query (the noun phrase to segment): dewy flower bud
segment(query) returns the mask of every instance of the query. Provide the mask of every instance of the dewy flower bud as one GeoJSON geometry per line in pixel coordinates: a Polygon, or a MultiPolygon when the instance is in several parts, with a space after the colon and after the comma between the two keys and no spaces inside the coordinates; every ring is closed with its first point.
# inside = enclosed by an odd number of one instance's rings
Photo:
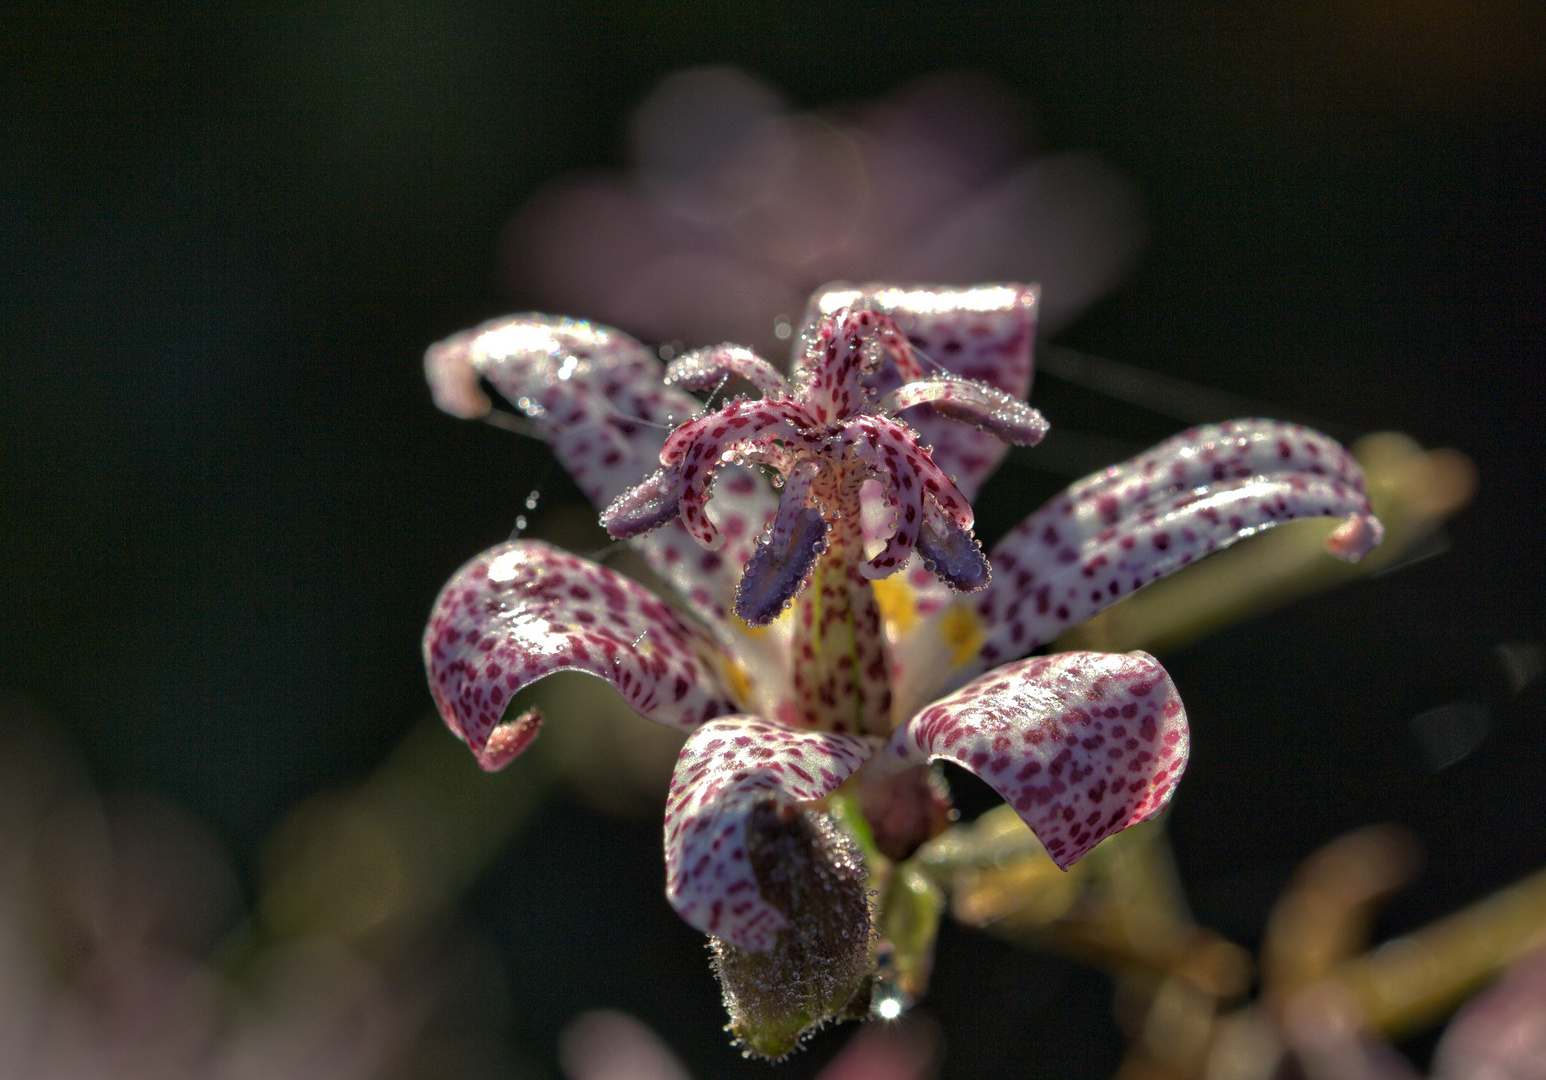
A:
{"type": "Polygon", "coordinates": [[[869,1013],[872,968],[870,914],[864,867],[854,843],[836,829],[826,815],[769,800],[752,810],[746,822],[748,855],[763,897],[787,916],[790,925],[777,934],[774,946],[766,952],[747,951],[718,938],[711,939],[715,971],[720,980],[732,1030],[746,1053],[776,1060],[798,1047],[805,1035],[832,1019],[862,1018],[869,1013]]]}

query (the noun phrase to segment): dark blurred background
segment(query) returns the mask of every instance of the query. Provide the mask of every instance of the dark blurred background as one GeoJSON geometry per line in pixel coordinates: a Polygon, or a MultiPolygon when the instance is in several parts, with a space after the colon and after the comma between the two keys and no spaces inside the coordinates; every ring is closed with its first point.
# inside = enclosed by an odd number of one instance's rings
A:
{"type": "MultiPolygon", "coordinates": [[[[261,841],[299,798],[365,777],[429,706],[417,641],[435,591],[462,560],[506,536],[528,490],[555,504],[574,494],[537,445],[436,412],[421,378],[426,343],[531,301],[502,291],[496,248],[509,215],[555,175],[624,164],[626,113],[672,69],[715,61],[744,66],[804,109],[875,96],[931,70],[983,71],[1025,99],[1037,148],[1094,152],[1138,184],[1150,227],[1142,259],[1124,284],[1056,341],[1363,431],[1392,428],[1472,456],[1482,483],[1440,557],[1297,604],[1166,658],[1192,716],[1195,755],[1172,821],[1182,873],[1199,917],[1248,946],[1293,864],[1335,834],[1374,820],[1402,821],[1424,842],[1428,869],[1380,924],[1391,933],[1436,917],[1546,863],[1546,743],[1541,682],[1515,687],[1497,646],[1546,640],[1541,534],[1546,415],[1539,357],[1546,325],[1546,14],[1526,1],[1121,5],[738,3],[369,3],[6,7],[0,29],[0,683],[63,719],[102,787],[148,788],[179,800],[215,828],[248,878],[261,841]],[[1456,702],[1485,721],[1464,760],[1436,768],[1413,717],[1456,702]]],[[[610,817],[562,799],[549,803],[473,893],[466,918],[498,945],[509,987],[510,1075],[552,1075],[554,1030],[582,1007],[625,1007],[661,1030],[700,1077],[768,1074],[730,1052],[700,941],[663,902],[658,823],[610,817]]],[[[945,1032],[947,1076],[1105,1076],[1120,1057],[1103,976],[947,928],[928,1007],[945,1032]]],[[[1051,420],[1147,444],[1180,425],[1046,379],[1032,395],[1051,420]]],[[[989,541],[1067,480],[1022,469],[998,481],[981,530],[989,541]]],[[[783,1074],[809,1076],[842,1042],[827,1035],[783,1074]]]]}

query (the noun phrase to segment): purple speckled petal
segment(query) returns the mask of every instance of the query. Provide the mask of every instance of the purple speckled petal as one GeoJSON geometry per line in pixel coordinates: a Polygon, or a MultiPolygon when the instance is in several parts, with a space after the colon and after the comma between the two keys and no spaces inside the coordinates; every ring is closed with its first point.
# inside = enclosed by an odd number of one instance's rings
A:
{"type": "MultiPolygon", "coordinates": [[[[805,316],[804,330],[795,338],[794,362],[797,372],[805,362],[804,355],[820,317],[848,305],[866,303],[891,316],[906,335],[926,373],[948,373],[989,384],[1022,402],[1030,391],[1038,298],[1036,286],[985,285],[969,288],[833,284],[813,295],[805,316]]],[[[1001,439],[940,415],[927,405],[910,408],[903,417],[918,433],[920,443],[931,447],[934,459],[969,500],[1007,452],[1001,439]]],[[[894,390],[905,381],[890,362],[865,380],[877,395],[894,390]]]]}
{"type": "MultiPolygon", "coordinates": [[[[670,428],[700,413],[698,400],[663,383],[663,366],[648,349],[624,333],[590,322],[528,314],[493,320],[429,347],[425,369],[438,405],[460,416],[478,416],[489,406],[477,385],[484,377],[540,430],[559,460],[595,505],[605,507],[660,468],[659,453],[670,428]]],[[[703,552],[678,523],[668,523],[634,541],[656,573],[671,584],[729,647],[751,658],[768,651],[761,642],[748,641],[730,611],[743,566],[777,502],[765,479],[745,469],[729,469],[716,490],[714,518],[727,542],[719,552],[703,552]]],[[[755,666],[768,667],[772,662],[764,655],[755,666]]]]}
{"type": "Polygon", "coordinates": [[[785,915],[763,900],[746,851],[746,819],[753,808],[765,802],[805,802],[821,798],[836,788],[872,754],[874,741],[864,737],[790,728],[751,716],[727,716],[700,726],[684,747],[674,771],[665,817],[665,844],[668,900],[688,924],[749,951],[765,951],[773,946],[775,933],[789,923],[785,915]]]}
{"type": "Polygon", "coordinates": [[[667,369],[666,384],[688,391],[714,390],[731,377],[748,381],[764,394],[780,393],[788,388],[783,374],[749,348],[728,344],[695,350],[672,362],[667,369]]]}
{"type": "Polygon", "coordinates": [[[1107,836],[1160,812],[1168,803],[1187,761],[1190,741],[1186,717],[1174,685],[1158,662],[1145,653],[1113,654],[1074,652],[1031,658],[990,672],[918,713],[892,735],[881,754],[888,771],[927,760],[948,758],[978,775],[1000,793],[1034,831],[1056,863],[1065,870],[1107,836]]]}
{"type": "Polygon", "coordinates": [[[558,670],[581,670],[609,681],[632,707],[651,720],[689,731],[708,719],[734,711],[737,706],[721,682],[722,650],[707,634],[636,583],[612,571],[539,542],[517,541],[495,546],[464,565],[441,590],[424,635],[423,650],[431,691],[444,721],[469,745],[487,770],[502,767],[530,742],[541,719],[529,713],[502,725],[501,718],[517,690],[558,670]]]}
{"type": "Polygon", "coordinates": [[[1372,516],[1358,463],[1336,442],[1303,427],[1264,420],[1246,420],[1193,429],[1135,458],[1078,482],[1024,521],[993,549],[994,579],[974,608],[986,635],[974,671],[1024,654],[1145,584],[1215,550],[1282,522],[1309,517],[1348,517],[1327,543],[1331,553],[1345,559],[1358,559],[1379,541],[1383,530],[1372,516]]]}
{"type": "Polygon", "coordinates": [[[466,416],[468,379],[485,378],[541,431],[559,460],[594,504],[603,506],[658,467],[657,455],[669,427],[695,416],[700,404],[688,394],[664,386],[662,365],[648,349],[624,333],[584,321],[528,314],[493,320],[431,346],[426,354],[426,372],[439,405],[466,416]]]}

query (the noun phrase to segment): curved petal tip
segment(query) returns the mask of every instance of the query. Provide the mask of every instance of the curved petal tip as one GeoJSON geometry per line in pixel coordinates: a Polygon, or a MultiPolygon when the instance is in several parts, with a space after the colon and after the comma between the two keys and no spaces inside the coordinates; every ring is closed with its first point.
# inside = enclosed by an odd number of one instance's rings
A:
{"type": "Polygon", "coordinates": [[[1380,544],[1384,537],[1384,527],[1376,516],[1365,514],[1356,514],[1349,517],[1328,536],[1325,542],[1326,550],[1335,557],[1348,562],[1358,562],[1380,544]]]}
{"type": "Polygon", "coordinates": [[[531,708],[512,719],[503,721],[491,731],[484,745],[476,754],[477,763],[485,772],[494,772],[502,769],[522,753],[537,736],[544,721],[539,709],[531,708]]]}

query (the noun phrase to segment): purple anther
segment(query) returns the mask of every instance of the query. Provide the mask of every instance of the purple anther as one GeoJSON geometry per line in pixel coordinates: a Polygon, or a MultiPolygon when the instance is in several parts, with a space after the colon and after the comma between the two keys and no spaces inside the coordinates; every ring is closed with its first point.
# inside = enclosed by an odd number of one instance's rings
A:
{"type": "Polygon", "coordinates": [[[1006,392],[988,384],[955,376],[945,376],[904,384],[885,396],[878,405],[882,412],[895,413],[912,406],[927,403],[942,417],[974,426],[1011,445],[1034,445],[1044,437],[1050,426],[1040,412],[1006,392]]]}
{"type": "Polygon", "coordinates": [[[961,528],[947,518],[940,517],[937,522],[926,518],[918,534],[916,548],[925,568],[953,590],[960,592],[973,592],[984,588],[990,580],[991,568],[978,540],[970,531],[961,528]]]}
{"type": "Polygon", "coordinates": [[[819,556],[826,548],[827,524],[820,511],[806,505],[811,488],[821,470],[817,462],[807,461],[793,469],[783,488],[778,509],[766,535],[758,544],[746,567],[736,598],[736,614],[750,626],[763,626],[775,619],[800,590],[819,556]]]}
{"type": "Polygon", "coordinates": [[[826,547],[827,524],[817,510],[805,506],[795,513],[787,546],[779,550],[767,538],[760,543],[747,563],[736,595],[735,612],[747,624],[754,627],[767,625],[785,609],[804,585],[818,557],[826,547]]]}
{"type": "Polygon", "coordinates": [[[629,539],[646,534],[678,516],[682,483],[679,469],[660,469],[646,477],[644,481],[624,492],[611,502],[601,515],[600,524],[612,536],[619,539],[629,539]]]}

